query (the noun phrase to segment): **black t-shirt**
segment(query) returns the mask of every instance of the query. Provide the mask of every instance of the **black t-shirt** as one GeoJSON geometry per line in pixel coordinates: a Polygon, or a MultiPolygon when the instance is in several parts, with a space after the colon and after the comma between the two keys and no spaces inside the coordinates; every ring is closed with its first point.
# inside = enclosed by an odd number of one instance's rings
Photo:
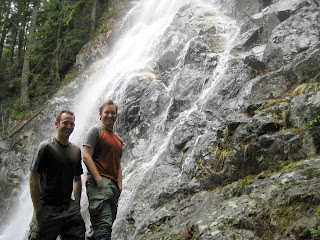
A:
{"type": "Polygon", "coordinates": [[[64,145],[60,143],[54,138],[41,142],[36,150],[34,156],[30,169],[30,170],[38,172],[40,175],[39,185],[40,189],[40,196],[41,202],[49,203],[58,203],[70,199],[73,189],[73,180],[74,176],[80,176],[83,172],[81,161],[81,151],[79,147],[71,143],[67,145],[64,145]]]}

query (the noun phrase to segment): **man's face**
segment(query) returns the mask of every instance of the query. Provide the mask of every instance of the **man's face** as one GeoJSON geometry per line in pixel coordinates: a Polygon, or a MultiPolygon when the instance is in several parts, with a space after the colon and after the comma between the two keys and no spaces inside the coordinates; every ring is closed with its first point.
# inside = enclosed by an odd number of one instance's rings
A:
{"type": "Polygon", "coordinates": [[[114,122],[116,121],[117,117],[116,105],[106,105],[103,109],[101,113],[100,114],[101,121],[104,126],[113,126],[114,122]]]}
{"type": "Polygon", "coordinates": [[[66,113],[63,113],[61,116],[60,122],[55,121],[55,125],[60,136],[63,137],[69,137],[73,131],[75,126],[75,119],[73,115],[70,115],[66,113]]]}

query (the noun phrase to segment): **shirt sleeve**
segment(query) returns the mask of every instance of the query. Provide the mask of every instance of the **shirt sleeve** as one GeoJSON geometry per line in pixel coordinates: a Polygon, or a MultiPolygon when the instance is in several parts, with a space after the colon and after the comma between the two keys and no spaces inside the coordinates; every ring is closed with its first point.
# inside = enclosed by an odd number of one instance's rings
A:
{"type": "Polygon", "coordinates": [[[42,142],[37,148],[34,154],[31,166],[30,165],[30,170],[35,171],[39,173],[41,173],[45,166],[45,162],[44,159],[47,143],[48,142],[42,142]]]}
{"type": "Polygon", "coordinates": [[[79,154],[78,162],[75,173],[74,175],[77,176],[79,176],[83,174],[82,161],[81,163],[82,156],[81,158],[82,154],[81,156],[81,151],[79,148],[80,153],[79,154]]]}
{"type": "Polygon", "coordinates": [[[93,126],[95,127],[91,127],[86,134],[84,139],[83,146],[87,146],[90,147],[94,149],[96,146],[98,138],[99,132],[99,130],[97,126],[93,126]]]}

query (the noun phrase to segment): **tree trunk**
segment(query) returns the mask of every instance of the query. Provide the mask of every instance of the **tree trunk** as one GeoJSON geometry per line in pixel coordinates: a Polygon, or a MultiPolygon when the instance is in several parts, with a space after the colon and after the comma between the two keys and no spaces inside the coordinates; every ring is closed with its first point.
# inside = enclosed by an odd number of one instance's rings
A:
{"type": "Polygon", "coordinates": [[[19,64],[19,68],[21,68],[21,58],[22,58],[24,54],[24,50],[23,46],[24,46],[26,24],[27,24],[28,18],[27,16],[23,16],[23,21],[19,30],[19,34],[18,41],[19,39],[18,46],[18,51],[17,60],[19,64]]]}
{"type": "MultiPolygon", "coordinates": [[[[12,41],[10,49],[8,62],[7,65],[10,69],[12,67],[14,62],[15,50],[17,46],[18,34],[20,34],[21,30],[24,33],[23,29],[21,29],[25,27],[25,22],[23,14],[27,10],[26,5],[26,1],[18,1],[18,11],[15,17],[13,19],[12,17],[13,26],[12,41]]],[[[19,54],[20,48],[19,50],[20,41],[18,41],[18,57],[17,61],[19,62],[20,58],[21,55],[19,54]]],[[[18,64],[17,64],[18,66],[20,65],[18,64]]]]}
{"type": "Polygon", "coordinates": [[[97,10],[97,6],[98,0],[94,0],[93,3],[93,5],[91,15],[91,22],[90,33],[90,37],[92,37],[95,31],[96,25],[96,20],[97,10]]]}
{"type": "Polygon", "coordinates": [[[18,28],[15,27],[14,31],[12,35],[12,42],[10,48],[8,63],[7,63],[10,68],[13,66],[14,50],[16,45],[16,41],[18,33],[18,28]]]}
{"type": "Polygon", "coordinates": [[[65,3],[63,0],[61,2],[60,0],[59,8],[62,13],[58,20],[58,25],[56,41],[55,58],[55,77],[56,81],[59,81],[60,79],[60,70],[59,72],[60,66],[59,58],[61,46],[61,41],[60,37],[61,35],[61,31],[63,20],[65,17],[64,7],[65,3]]]}
{"type": "Polygon", "coordinates": [[[34,31],[36,23],[36,21],[39,9],[39,1],[35,1],[30,26],[29,33],[27,39],[27,43],[25,52],[24,56],[24,60],[22,72],[21,87],[21,102],[23,106],[24,107],[28,107],[30,103],[29,95],[28,90],[29,83],[28,79],[28,75],[30,68],[30,64],[31,48],[33,44],[34,38],[33,40],[34,35],[34,31]]]}
{"type": "Polygon", "coordinates": [[[8,4],[7,8],[8,7],[6,15],[3,26],[2,32],[2,36],[0,42],[0,60],[1,60],[3,48],[4,46],[4,42],[6,38],[7,30],[7,25],[9,18],[11,5],[11,1],[8,2],[8,4]]]}
{"type": "Polygon", "coordinates": [[[56,42],[55,59],[55,77],[58,82],[60,79],[60,70],[59,72],[60,65],[59,61],[60,49],[61,48],[60,43],[60,37],[62,21],[61,19],[59,22],[57,36],[56,42]]]}

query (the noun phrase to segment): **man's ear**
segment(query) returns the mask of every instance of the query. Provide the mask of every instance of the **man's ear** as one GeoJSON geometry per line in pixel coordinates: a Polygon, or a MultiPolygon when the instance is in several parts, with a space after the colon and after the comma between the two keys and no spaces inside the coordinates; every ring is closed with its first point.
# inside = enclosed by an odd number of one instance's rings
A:
{"type": "Polygon", "coordinates": [[[59,122],[55,121],[55,127],[58,128],[58,123],[59,122]]]}

